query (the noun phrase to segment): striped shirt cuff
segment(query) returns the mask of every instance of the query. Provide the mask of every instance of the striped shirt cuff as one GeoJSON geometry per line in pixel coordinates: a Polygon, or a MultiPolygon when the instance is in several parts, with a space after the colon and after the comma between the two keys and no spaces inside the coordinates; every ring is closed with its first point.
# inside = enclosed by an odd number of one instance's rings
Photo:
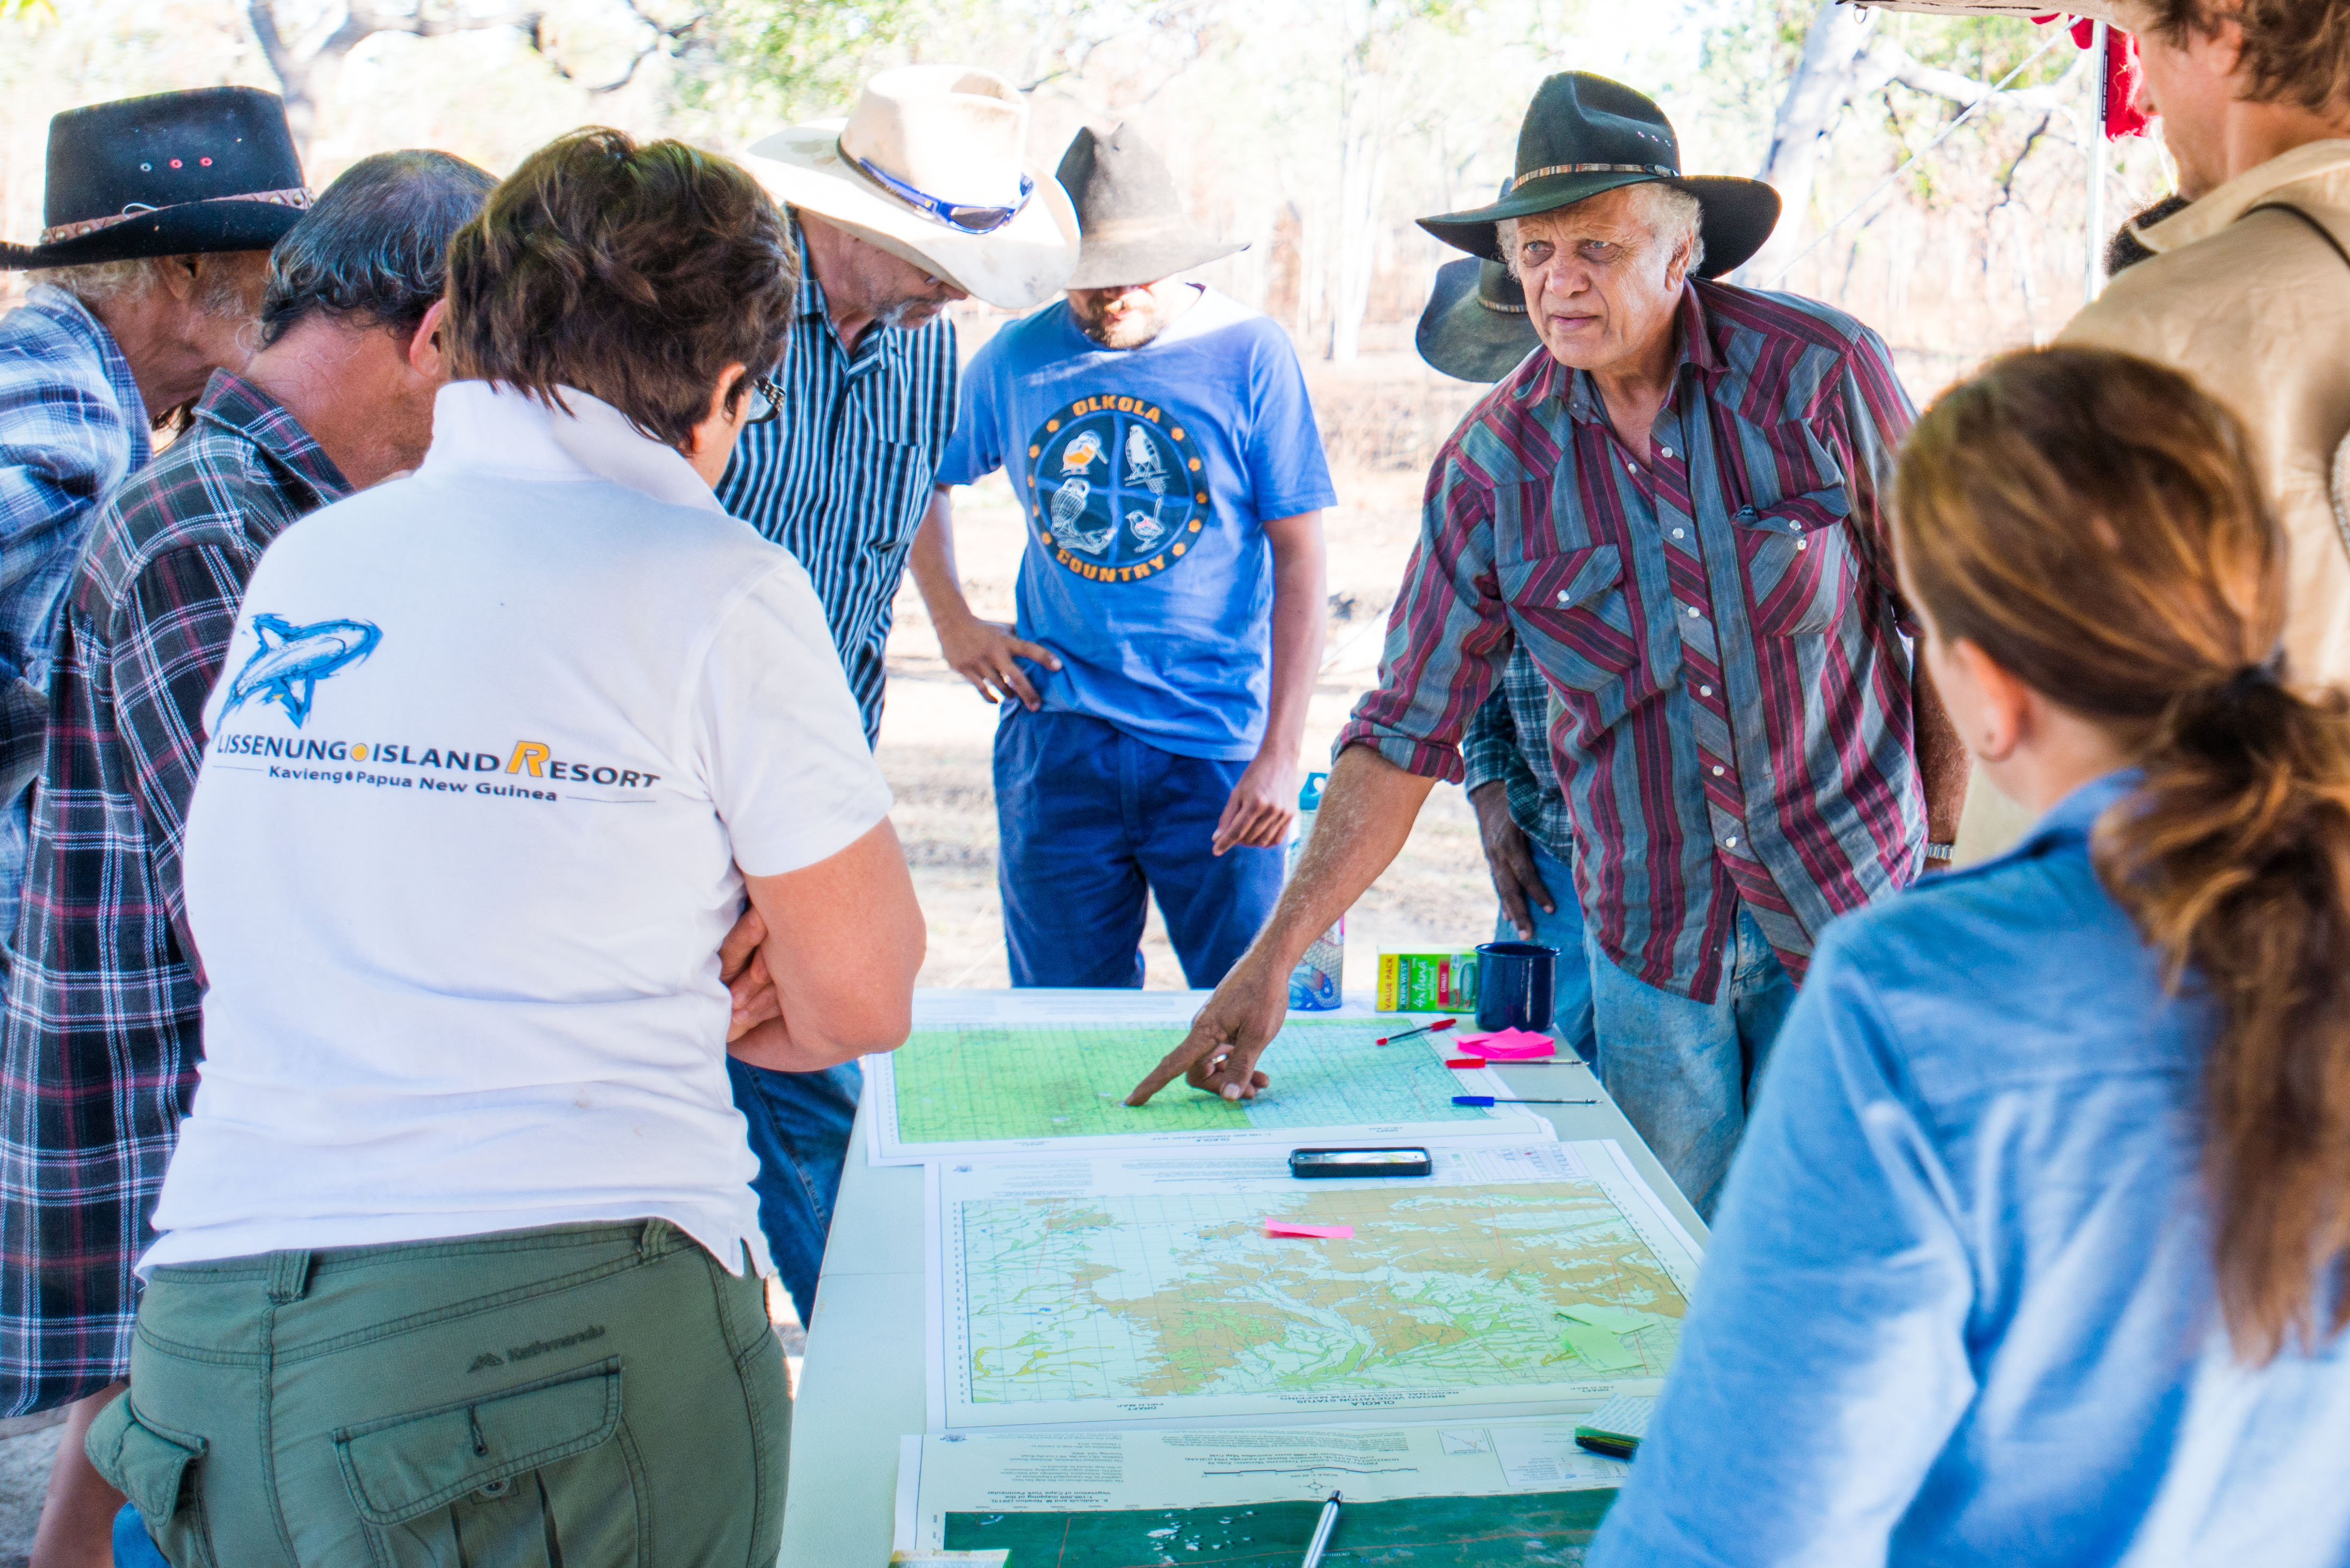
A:
{"type": "Polygon", "coordinates": [[[1368,746],[1385,759],[1410,774],[1448,783],[1461,783],[1466,771],[1458,747],[1419,740],[1357,718],[1342,729],[1333,745],[1333,761],[1349,746],[1368,746]]]}

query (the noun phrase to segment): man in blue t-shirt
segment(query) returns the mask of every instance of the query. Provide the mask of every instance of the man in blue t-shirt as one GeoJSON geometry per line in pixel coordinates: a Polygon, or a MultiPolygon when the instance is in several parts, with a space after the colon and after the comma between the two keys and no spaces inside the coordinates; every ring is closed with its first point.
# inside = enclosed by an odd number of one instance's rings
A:
{"type": "Polygon", "coordinates": [[[963,377],[960,417],[910,562],[948,661],[990,701],[1007,696],[994,747],[1001,888],[1013,983],[1024,986],[1139,987],[1146,893],[1155,894],[1191,986],[1213,987],[1246,949],[1276,898],[1299,786],[1298,752],[1325,633],[1325,564],[1320,513],[1336,500],[1299,364],[1285,334],[1266,317],[1175,275],[1240,248],[1201,237],[1184,216],[1164,162],[1124,125],[1104,138],[1081,130],[1058,169],[1078,212],[1083,248],[1066,299],[1006,327],[974,357],[963,377]],[[1015,628],[978,620],[963,599],[953,561],[950,490],[1006,467],[1027,525],[1015,628]]]}

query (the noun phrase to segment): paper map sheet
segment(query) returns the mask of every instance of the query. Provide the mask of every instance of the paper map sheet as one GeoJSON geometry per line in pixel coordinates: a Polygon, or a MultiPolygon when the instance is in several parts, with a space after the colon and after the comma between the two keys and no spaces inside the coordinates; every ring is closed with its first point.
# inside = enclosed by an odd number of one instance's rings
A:
{"type": "MultiPolygon", "coordinates": [[[[1254,1507],[1055,1516],[961,1513],[948,1515],[945,1539],[959,1550],[1009,1549],[1006,1568],[1289,1568],[1302,1558],[1320,1516],[1318,1502],[1291,1501],[1254,1507]]],[[[1615,1496],[1613,1490],[1506,1496],[1407,1499],[1345,1506],[1321,1563],[1322,1568],[1580,1568],[1615,1496]]]]}
{"type": "Polygon", "coordinates": [[[1300,1423],[1380,1412],[1427,1417],[1588,1408],[1617,1393],[1654,1393],[1675,1353],[1699,1253],[1611,1141],[1446,1151],[1436,1179],[1320,1181],[1232,1178],[1213,1186],[1167,1182],[1159,1161],[1096,1158],[1065,1167],[933,1166],[929,1168],[930,1429],[951,1432],[1044,1425],[1179,1426],[1204,1422],[1300,1423]],[[1266,1218],[1352,1226],[1346,1240],[1269,1239],[1266,1218]]]}
{"type": "MultiPolygon", "coordinates": [[[[1293,1016],[1263,1057],[1273,1085],[1253,1101],[1228,1102],[1176,1081],[1140,1108],[1122,1103],[1138,1081],[1183,1039],[1189,1023],[1072,1021],[923,1023],[898,1051],[864,1059],[868,1091],[876,1096],[869,1156],[876,1164],[910,1164],[935,1158],[1063,1156],[1089,1151],[1222,1144],[1404,1143],[1469,1137],[1522,1140],[1548,1125],[1523,1106],[1468,1107],[1451,1104],[1454,1095],[1509,1096],[1513,1092],[1488,1070],[1448,1070],[1441,1052],[1422,1037],[1378,1047],[1376,1039],[1413,1026],[1408,1018],[1305,1019],[1293,1016]]],[[[1578,1075],[1562,1075],[1564,1096],[1578,1075]]]]}
{"type": "MultiPolygon", "coordinates": [[[[1309,1535],[1320,1503],[1333,1490],[1344,1492],[1342,1522],[1370,1503],[1419,1499],[1527,1499],[1524,1495],[1619,1487],[1629,1466],[1575,1448],[1572,1418],[1543,1422],[1271,1429],[998,1433],[909,1438],[902,1439],[894,1546],[901,1552],[988,1545],[1011,1547],[1013,1564],[1153,1561],[1127,1554],[1031,1557],[1048,1525],[1093,1548],[1159,1542],[1177,1562],[1220,1542],[1266,1551],[1296,1527],[1275,1504],[1303,1504],[1303,1530],[1309,1535]],[[1016,1515],[1033,1517],[1000,1527],[985,1521],[1016,1515]]],[[[1454,1510],[1449,1522],[1480,1515],[1485,1527],[1524,1511],[1514,1507],[1454,1510]]],[[[1523,1555],[1498,1561],[1545,1562],[1523,1555]]]]}

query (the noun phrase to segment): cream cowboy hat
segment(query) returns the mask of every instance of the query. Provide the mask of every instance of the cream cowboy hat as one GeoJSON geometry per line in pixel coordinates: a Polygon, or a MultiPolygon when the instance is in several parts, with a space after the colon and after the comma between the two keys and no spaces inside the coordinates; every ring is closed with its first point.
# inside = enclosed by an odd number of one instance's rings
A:
{"type": "Polygon", "coordinates": [[[1075,210],[1050,169],[1025,159],[1029,108],[1006,78],[983,69],[951,65],[907,67],[875,74],[848,117],[795,125],[754,144],[741,161],[779,202],[818,215],[994,306],[1023,311],[1058,294],[1076,265],[1081,240],[1075,210]]]}

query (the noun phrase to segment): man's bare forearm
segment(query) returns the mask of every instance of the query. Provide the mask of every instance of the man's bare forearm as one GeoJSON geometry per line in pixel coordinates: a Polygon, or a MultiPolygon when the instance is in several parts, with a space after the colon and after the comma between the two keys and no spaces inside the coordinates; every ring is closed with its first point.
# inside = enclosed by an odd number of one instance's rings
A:
{"type": "Polygon", "coordinates": [[[1334,763],[1315,827],[1296,870],[1244,961],[1266,963],[1284,974],[1301,959],[1309,944],[1327,929],[1386,869],[1404,845],[1434,781],[1409,773],[1364,745],[1347,749],[1334,763]]]}
{"type": "Polygon", "coordinates": [[[1913,703],[1918,765],[1927,809],[1929,842],[1948,844],[1955,842],[1967,793],[1971,761],[1934,687],[1920,657],[1913,675],[1913,703]]]}
{"type": "Polygon", "coordinates": [[[1295,763],[1299,754],[1326,634],[1326,555],[1318,512],[1267,524],[1274,566],[1267,726],[1259,754],[1295,763]]]}
{"type": "Polygon", "coordinates": [[[934,628],[943,621],[971,618],[972,613],[961,587],[953,547],[951,492],[946,485],[934,486],[933,498],[909,552],[909,564],[934,628]]]}

